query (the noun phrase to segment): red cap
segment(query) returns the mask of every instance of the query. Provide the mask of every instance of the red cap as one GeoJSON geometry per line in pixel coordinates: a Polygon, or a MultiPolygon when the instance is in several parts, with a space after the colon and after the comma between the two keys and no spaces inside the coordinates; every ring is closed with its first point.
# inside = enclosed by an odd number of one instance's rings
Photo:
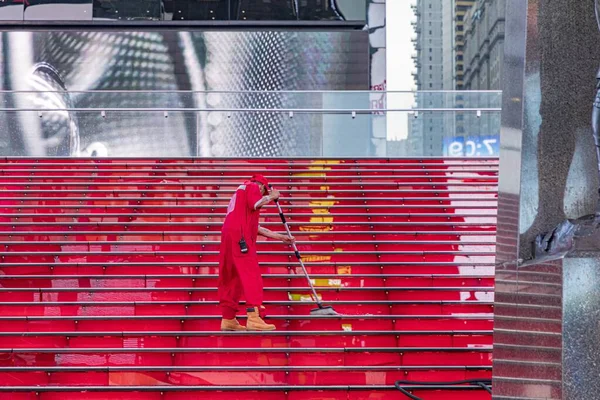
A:
{"type": "Polygon", "coordinates": [[[255,174],[257,175],[253,175],[251,179],[252,182],[257,182],[263,184],[266,190],[269,191],[269,184],[267,180],[264,176],[260,174],[255,174]]]}

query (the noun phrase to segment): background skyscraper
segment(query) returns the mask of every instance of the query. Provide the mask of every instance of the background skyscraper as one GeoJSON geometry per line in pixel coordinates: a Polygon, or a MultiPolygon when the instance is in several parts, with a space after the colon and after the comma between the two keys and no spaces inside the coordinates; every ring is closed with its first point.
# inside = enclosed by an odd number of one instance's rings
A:
{"type": "MultiPolygon", "coordinates": [[[[446,92],[457,90],[493,90],[499,88],[502,74],[505,0],[418,0],[413,7],[415,18],[413,22],[415,33],[413,40],[415,47],[414,57],[416,70],[413,74],[416,86],[419,91],[415,98],[415,107],[420,108],[467,108],[477,106],[486,106],[484,96],[464,95],[446,92]]],[[[448,137],[496,134],[488,131],[494,117],[486,116],[479,118],[475,115],[452,112],[419,112],[411,121],[406,152],[427,156],[443,156],[444,138],[448,137]]]]}

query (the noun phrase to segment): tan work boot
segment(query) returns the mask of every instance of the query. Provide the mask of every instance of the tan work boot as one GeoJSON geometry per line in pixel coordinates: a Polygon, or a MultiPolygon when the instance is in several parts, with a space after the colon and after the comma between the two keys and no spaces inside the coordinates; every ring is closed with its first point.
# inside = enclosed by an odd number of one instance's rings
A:
{"type": "Polygon", "coordinates": [[[265,323],[259,314],[258,307],[252,308],[247,308],[247,330],[254,331],[271,331],[276,329],[275,325],[265,323]]]}
{"type": "Polygon", "coordinates": [[[221,326],[221,330],[224,331],[245,331],[247,327],[245,327],[238,322],[236,318],[232,319],[222,319],[221,326]]]}

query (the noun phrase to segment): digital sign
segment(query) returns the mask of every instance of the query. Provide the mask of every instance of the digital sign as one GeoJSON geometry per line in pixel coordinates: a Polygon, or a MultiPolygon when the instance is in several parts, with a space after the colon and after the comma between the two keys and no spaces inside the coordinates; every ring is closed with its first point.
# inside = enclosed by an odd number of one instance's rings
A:
{"type": "Polygon", "coordinates": [[[92,111],[46,111],[41,116],[36,112],[0,112],[0,156],[87,156],[100,154],[111,157],[283,157],[321,155],[324,115],[317,113],[297,115],[292,119],[286,113],[234,112],[229,115],[211,110],[299,108],[322,109],[323,96],[318,93],[283,95],[281,91],[364,90],[369,88],[369,37],[367,31],[198,31],[93,31],[20,31],[0,32],[0,90],[28,92],[26,96],[0,92],[0,103],[13,109],[42,108],[78,108],[92,111]],[[165,114],[160,107],[182,110],[201,109],[207,112],[175,111],[165,114]],[[105,109],[130,109],[126,111],[100,113],[105,109]],[[160,109],[156,112],[134,111],[139,108],[160,109]],[[241,91],[246,94],[233,94],[229,91],[241,91]]]}
{"type": "Polygon", "coordinates": [[[493,135],[491,136],[479,136],[457,137],[452,137],[444,138],[443,149],[444,156],[451,157],[486,157],[499,156],[500,140],[499,135],[493,135]]]}

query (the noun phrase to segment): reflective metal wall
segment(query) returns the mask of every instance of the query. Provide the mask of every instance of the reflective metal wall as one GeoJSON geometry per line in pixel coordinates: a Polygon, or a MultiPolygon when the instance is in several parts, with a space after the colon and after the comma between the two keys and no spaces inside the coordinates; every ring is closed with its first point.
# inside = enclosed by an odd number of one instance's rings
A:
{"type": "Polygon", "coordinates": [[[507,4],[507,33],[505,51],[505,71],[500,160],[494,351],[494,399],[592,399],[597,397],[598,350],[596,344],[600,329],[596,316],[600,311],[596,293],[599,264],[594,255],[570,255],[564,259],[531,262],[532,244],[537,235],[550,231],[567,218],[575,218],[595,212],[598,185],[596,161],[591,125],[592,106],[596,88],[596,72],[600,63],[600,45],[593,1],[509,0],[507,4]]]}
{"type": "Polygon", "coordinates": [[[562,367],[563,344],[562,338],[563,316],[563,267],[562,260],[525,266],[511,263],[496,267],[494,311],[493,400],[560,400],[572,397],[563,397],[562,382],[562,367]]]}
{"type": "Polygon", "coordinates": [[[597,397],[600,389],[598,374],[600,362],[600,341],[598,341],[600,308],[600,259],[596,257],[568,257],[563,260],[563,340],[563,399],[580,399],[597,397]]]}

